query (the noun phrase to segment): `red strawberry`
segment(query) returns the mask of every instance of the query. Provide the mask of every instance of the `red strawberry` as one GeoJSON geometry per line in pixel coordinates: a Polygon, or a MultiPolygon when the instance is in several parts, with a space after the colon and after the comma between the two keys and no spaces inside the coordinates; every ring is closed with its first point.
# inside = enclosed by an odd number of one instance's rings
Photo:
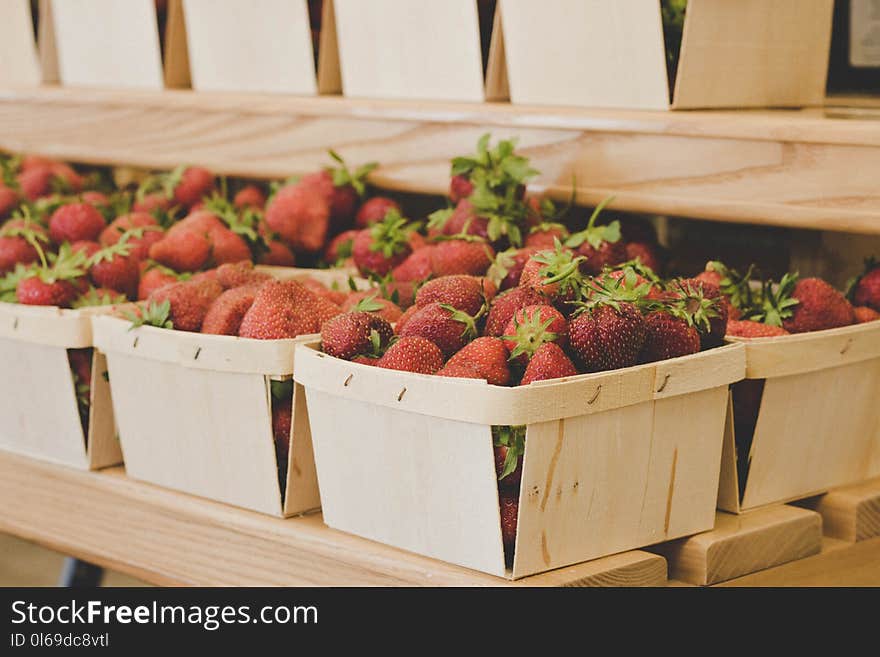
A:
{"type": "Polygon", "coordinates": [[[340,290],[331,289],[327,287],[320,281],[309,276],[296,277],[298,281],[317,295],[317,296],[326,298],[335,304],[340,306],[345,303],[349,296],[349,292],[340,290]]]}
{"type": "Polygon", "coordinates": [[[495,257],[495,253],[491,246],[484,241],[472,239],[468,240],[448,240],[437,242],[431,254],[431,264],[434,275],[441,276],[456,274],[468,274],[476,276],[481,276],[485,274],[495,257]]]}
{"type": "Polygon", "coordinates": [[[273,281],[265,283],[261,286],[251,307],[243,318],[239,333],[241,337],[260,339],[280,339],[293,338],[299,335],[315,333],[320,327],[316,314],[317,306],[317,296],[297,281],[273,281]]]}
{"type": "Polygon", "coordinates": [[[338,358],[349,360],[358,355],[378,355],[387,345],[391,339],[393,331],[389,323],[383,319],[365,312],[356,311],[342,314],[325,322],[321,328],[321,336],[322,348],[325,353],[338,358]]]}
{"type": "Polygon", "coordinates": [[[394,323],[400,318],[403,313],[399,306],[389,300],[377,295],[377,291],[368,291],[354,292],[349,295],[340,307],[343,312],[356,311],[361,311],[376,315],[383,318],[390,323],[394,323]]]}
{"type": "Polygon", "coordinates": [[[197,271],[207,264],[211,255],[211,244],[205,234],[192,230],[176,231],[173,235],[170,230],[162,239],[151,246],[149,254],[150,258],[178,272],[197,271]]]}
{"type": "Polygon", "coordinates": [[[568,325],[562,314],[552,306],[544,304],[535,304],[516,311],[506,327],[503,338],[506,346],[510,353],[511,360],[515,360],[523,365],[535,354],[542,344],[549,342],[555,342],[563,347],[568,346],[568,325]]]}
{"type": "Polygon", "coordinates": [[[397,202],[387,197],[378,196],[365,201],[359,209],[355,218],[355,225],[359,228],[363,229],[368,227],[383,220],[389,211],[393,209],[402,214],[402,211],[397,202]]]}
{"type": "Polygon", "coordinates": [[[625,301],[617,301],[610,297],[591,306],[584,312],[572,319],[569,326],[569,336],[573,353],[585,371],[590,372],[618,369],[635,365],[646,340],[646,329],[642,314],[633,304],[625,301]]]}
{"type": "MultiPolygon", "coordinates": [[[[272,426],[279,476],[282,481],[286,480],[289,455],[292,421],[292,393],[276,396],[276,386],[273,385],[272,408],[272,426]]],[[[279,382],[273,381],[272,384],[283,384],[289,382],[279,382]]],[[[285,392],[288,386],[284,386],[285,392]]]]}
{"type": "Polygon", "coordinates": [[[230,263],[235,263],[252,259],[252,254],[250,248],[244,238],[227,227],[214,228],[208,233],[208,237],[211,244],[211,259],[215,265],[220,265],[230,263]]]}
{"type": "Polygon", "coordinates": [[[228,335],[233,336],[238,335],[244,316],[253,304],[258,289],[258,285],[246,285],[246,286],[227,289],[214,300],[208,309],[201,326],[201,332],[207,334],[228,335]]]}
{"type": "Polygon", "coordinates": [[[376,366],[378,362],[379,358],[367,355],[358,355],[351,359],[351,362],[365,365],[370,366],[376,366]]]}
{"type": "Polygon", "coordinates": [[[778,326],[778,318],[782,319],[782,326],[791,333],[797,333],[829,329],[853,324],[855,320],[853,308],[845,296],[823,280],[816,278],[797,279],[789,276],[783,278],[775,293],[765,292],[765,308],[783,309],[774,316],[772,312],[767,318],[767,322],[778,326]],[[792,301],[797,301],[792,305],[788,305],[792,301]]]}
{"type": "Polygon", "coordinates": [[[477,366],[467,362],[463,362],[450,364],[447,362],[440,370],[436,372],[436,375],[451,378],[461,378],[481,380],[485,380],[485,376],[480,371],[477,366]]]}
{"type": "Polygon", "coordinates": [[[727,324],[727,335],[746,338],[753,338],[772,337],[789,334],[789,332],[783,328],[749,320],[729,320],[727,324]]]}
{"type": "Polygon", "coordinates": [[[90,258],[102,248],[98,242],[84,240],[82,241],[78,241],[70,244],[71,251],[83,253],[86,257],[90,258]]]}
{"type": "Polygon", "coordinates": [[[421,281],[428,279],[433,274],[433,253],[436,247],[430,244],[429,246],[413,251],[404,261],[393,269],[391,275],[394,280],[402,282],[421,281]]]}
{"type": "Polygon", "coordinates": [[[563,350],[555,343],[549,342],[541,345],[530,359],[522,378],[520,385],[527,385],[533,382],[574,376],[578,374],[577,370],[563,350]]]}
{"type": "Polygon", "coordinates": [[[525,447],[525,427],[496,426],[492,428],[496,475],[498,479],[499,489],[514,492],[519,490],[522,474],[522,458],[525,447]]]}
{"type": "Polygon", "coordinates": [[[1,219],[9,215],[19,204],[19,196],[16,190],[1,183],[0,184],[0,219],[1,219]]]}
{"type": "Polygon", "coordinates": [[[880,320],[880,312],[877,311],[870,307],[864,306],[855,306],[854,311],[855,323],[864,323],[872,321],[880,320]]]}
{"type": "Polygon", "coordinates": [[[140,271],[139,260],[134,257],[125,238],[116,244],[105,247],[91,255],[89,273],[92,281],[96,286],[119,292],[133,300],[137,295],[140,277],[140,271]]]}
{"type": "Polygon", "coordinates": [[[82,348],[80,349],[67,349],[68,357],[77,385],[91,387],[93,350],[92,348],[82,348]]]}
{"type": "Polygon", "coordinates": [[[59,181],[65,192],[75,193],[80,192],[86,181],[68,164],[60,162],[55,162],[51,167],[55,178],[59,181]]]}
{"type": "Polygon", "coordinates": [[[516,287],[501,294],[494,299],[490,306],[484,330],[485,335],[498,337],[503,335],[509,323],[517,311],[528,306],[544,304],[546,299],[530,287],[516,287]]]}
{"type": "Polygon", "coordinates": [[[36,276],[30,276],[19,281],[16,290],[16,296],[20,304],[48,306],[70,307],[79,294],[77,287],[72,282],[65,280],[60,280],[48,283],[36,276]]]}
{"type": "Polygon", "coordinates": [[[503,341],[495,337],[479,337],[466,345],[452,356],[439,374],[447,376],[458,376],[458,374],[443,374],[444,370],[461,366],[465,368],[473,368],[477,376],[471,378],[479,378],[484,379],[492,385],[504,386],[510,383],[510,372],[508,364],[509,353],[503,341]]]}
{"type": "Polygon", "coordinates": [[[214,176],[212,172],[202,167],[191,166],[177,172],[172,172],[172,176],[177,174],[176,183],[173,188],[173,199],[175,203],[188,207],[193,206],[211,193],[214,188],[214,176]]]}
{"type": "Polygon", "coordinates": [[[198,332],[211,305],[221,294],[223,290],[221,285],[214,280],[209,279],[197,280],[192,280],[170,284],[154,291],[150,296],[148,301],[161,304],[167,300],[170,304],[170,311],[169,316],[175,330],[198,332]]]}
{"type": "Polygon", "coordinates": [[[462,199],[448,216],[441,214],[442,226],[436,221],[431,227],[441,229],[442,234],[449,235],[466,235],[477,236],[488,241],[489,221],[486,217],[478,216],[471,202],[466,199],[462,199]]]}
{"type": "Polygon", "coordinates": [[[519,285],[523,269],[529,260],[539,250],[532,248],[524,248],[520,249],[511,249],[498,253],[492,265],[487,273],[487,277],[491,280],[502,290],[508,289],[519,285]]]}
{"type": "Polygon", "coordinates": [[[382,357],[377,361],[377,366],[383,368],[425,374],[434,374],[443,366],[443,355],[438,347],[431,341],[425,338],[417,336],[402,337],[391,345],[382,357]]]}
{"type": "Polygon", "coordinates": [[[110,205],[110,198],[102,192],[88,190],[79,195],[81,200],[94,206],[99,209],[106,208],[110,205]]]}
{"type": "Polygon", "coordinates": [[[272,278],[266,273],[255,271],[253,263],[248,260],[245,260],[234,263],[225,263],[216,268],[216,280],[226,289],[234,288],[245,285],[250,285],[264,282],[272,278]]]}
{"type": "Polygon", "coordinates": [[[519,500],[519,492],[515,490],[504,490],[499,492],[500,515],[501,531],[506,560],[509,562],[512,560],[516,542],[518,512],[519,500]]]}
{"type": "Polygon", "coordinates": [[[396,322],[394,327],[395,333],[399,335],[405,326],[414,314],[420,310],[416,305],[412,305],[401,315],[396,322]]]}
{"type": "Polygon", "coordinates": [[[706,349],[722,344],[727,331],[728,313],[719,287],[710,283],[694,279],[679,279],[669,284],[669,289],[672,294],[683,300],[687,309],[697,320],[697,326],[701,334],[702,348],[706,349]]]}
{"type": "Polygon", "coordinates": [[[409,318],[404,326],[398,333],[401,337],[418,336],[431,340],[440,348],[445,359],[460,349],[477,335],[476,329],[473,317],[450,306],[438,303],[432,303],[422,307],[409,318]]]}
{"type": "Polygon", "coordinates": [[[458,203],[460,200],[468,198],[472,193],[474,188],[472,183],[464,175],[456,175],[451,178],[449,193],[450,200],[454,203],[458,203]]]}
{"type": "Polygon", "coordinates": [[[166,285],[178,282],[179,278],[173,271],[159,265],[157,265],[146,269],[142,272],[138,288],[138,300],[145,300],[156,290],[166,285]]]}
{"type": "Polygon", "coordinates": [[[360,232],[356,230],[348,230],[341,233],[332,239],[327,246],[324,252],[324,261],[332,266],[341,266],[346,260],[351,259],[354,240],[360,232]]]}
{"type": "Polygon", "coordinates": [[[526,263],[522,271],[518,286],[531,288],[538,292],[555,303],[564,303],[578,298],[584,282],[583,276],[580,269],[581,259],[575,257],[570,250],[558,244],[554,250],[541,251],[532,255],[526,263]]]}
{"type": "Polygon", "coordinates": [[[143,194],[140,198],[136,199],[132,207],[132,212],[138,212],[151,213],[155,211],[168,212],[171,208],[172,203],[165,193],[161,192],[152,192],[154,193],[143,194]]]}
{"type": "Polygon", "coordinates": [[[5,223],[0,230],[0,275],[13,270],[17,264],[29,264],[39,260],[39,253],[32,243],[36,242],[44,247],[49,240],[48,236],[42,226],[28,219],[14,219],[5,223]]]}
{"type": "Polygon", "coordinates": [[[852,287],[852,301],[855,306],[866,306],[880,312],[880,265],[873,260],[868,260],[865,273],[857,279],[852,287]]]}
{"type": "Polygon", "coordinates": [[[384,220],[358,233],[353,242],[352,255],[359,271],[363,274],[375,274],[379,276],[384,276],[404,261],[412,251],[411,247],[408,242],[407,220],[396,211],[391,209],[386,215],[384,220]]]}
{"type": "Polygon", "coordinates": [[[315,308],[314,312],[317,325],[319,329],[329,320],[343,313],[342,308],[326,297],[322,296],[318,296],[315,304],[315,308]]]}
{"type": "Polygon", "coordinates": [[[625,245],[621,240],[621,233],[620,222],[615,220],[606,225],[596,223],[598,216],[611,199],[605,199],[595,210],[591,216],[585,229],[572,235],[565,243],[568,247],[578,249],[578,253],[585,258],[581,265],[582,271],[591,275],[598,275],[607,266],[612,266],[628,260],[625,245]]]}
{"type": "Polygon", "coordinates": [[[662,271],[663,267],[662,259],[659,247],[653,243],[637,242],[629,242],[625,244],[626,254],[626,260],[639,262],[653,271],[658,273],[662,271]]]}
{"type": "Polygon", "coordinates": [[[295,256],[288,246],[282,242],[275,240],[271,240],[266,243],[268,251],[261,253],[258,257],[259,264],[275,266],[290,267],[295,266],[296,262],[295,256]]]}
{"type": "Polygon", "coordinates": [[[124,233],[133,230],[141,229],[140,234],[131,232],[128,242],[132,248],[132,256],[139,260],[147,259],[151,245],[162,239],[163,233],[156,219],[148,213],[142,212],[134,212],[129,214],[117,216],[101,233],[98,240],[102,246],[110,246],[116,244],[124,233]]]}
{"type": "Polygon", "coordinates": [[[447,304],[470,315],[475,316],[482,311],[486,303],[486,297],[483,280],[470,275],[450,275],[434,279],[427,282],[418,290],[415,299],[416,306],[423,307],[433,302],[447,304]]]}
{"type": "Polygon", "coordinates": [[[555,223],[541,223],[531,229],[524,242],[524,247],[544,250],[547,249],[554,249],[556,242],[564,243],[569,236],[569,232],[566,227],[561,224],[555,223]]]}
{"type": "Polygon", "coordinates": [[[74,242],[83,240],[96,241],[106,226],[103,216],[95,207],[87,203],[72,203],[61,206],[52,213],[49,223],[49,233],[53,242],[58,245],[64,242],[74,242]]]}
{"type": "Polygon", "coordinates": [[[360,199],[366,193],[366,179],[368,174],[375,169],[378,165],[372,162],[363,165],[351,172],[342,157],[331,149],[328,153],[339,166],[326,168],[322,171],[306,175],[301,179],[300,184],[307,185],[319,191],[326,200],[330,209],[330,220],[335,233],[352,225],[356,207],[360,199]]]}
{"type": "Polygon", "coordinates": [[[263,209],[266,202],[266,197],[260,188],[252,184],[246,186],[237,192],[234,197],[233,202],[234,207],[242,210],[246,208],[263,209]]]}
{"type": "Polygon", "coordinates": [[[52,189],[52,182],[56,177],[51,167],[42,166],[25,169],[17,175],[16,180],[22,195],[27,201],[34,201],[51,193],[52,189]]]}
{"type": "Polygon", "coordinates": [[[37,249],[41,264],[33,266],[18,282],[16,288],[16,298],[20,304],[66,307],[70,307],[82,291],[86,268],[87,257],[84,253],[72,251],[69,245],[64,244],[51,264],[47,263],[41,249],[37,249]]]}
{"type": "Polygon", "coordinates": [[[686,320],[664,311],[652,311],[645,316],[646,339],[640,357],[640,362],[647,363],[697,353],[700,349],[700,335],[697,329],[686,320]]]}
{"type": "Polygon", "coordinates": [[[273,196],[266,209],[265,221],[267,225],[296,250],[311,252],[318,252],[323,246],[329,229],[330,209],[327,199],[313,187],[297,184],[283,187],[273,196]]]}

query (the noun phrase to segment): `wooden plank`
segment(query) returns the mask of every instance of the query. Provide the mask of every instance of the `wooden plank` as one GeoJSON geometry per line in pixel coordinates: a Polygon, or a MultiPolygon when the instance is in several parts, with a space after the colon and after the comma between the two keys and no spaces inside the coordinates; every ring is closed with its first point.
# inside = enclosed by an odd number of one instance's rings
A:
{"type": "Polygon", "coordinates": [[[6,0],[0,7],[0,85],[39,85],[41,76],[31,19],[30,0],[6,0]]]}
{"type": "Polygon", "coordinates": [[[714,530],[691,537],[655,546],[650,549],[666,557],[671,577],[698,585],[714,584],[818,553],[822,543],[821,517],[813,511],[780,505],[765,508],[740,515],[717,512],[714,530]]]}
{"type": "Polygon", "coordinates": [[[265,516],[133,481],[119,467],[91,474],[0,453],[0,498],[6,502],[0,510],[0,530],[157,584],[176,585],[460,586],[663,585],[666,577],[663,559],[644,552],[628,553],[512,582],[411,554],[326,528],[319,514],[284,520],[265,516]]]}
{"type": "Polygon", "coordinates": [[[578,202],[592,205],[614,193],[616,209],[686,216],[705,219],[874,234],[880,234],[880,200],[872,172],[880,169],[880,135],[875,121],[826,119],[820,110],[797,112],[700,112],[674,113],[515,107],[502,104],[426,103],[222,94],[204,95],[183,91],[121,93],[48,89],[4,91],[0,96],[0,148],[40,153],[84,162],[172,168],[182,161],[204,165],[229,175],[282,178],[326,165],[326,148],[333,147],[354,164],[378,159],[383,165],[370,178],[378,185],[404,191],[446,193],[450,157],[471,151],[482,132],[519,137],[521,148],[543,172],[533,188],[567,199],[574,174],[578,202]]]}
{"type": "Polygon", "coordinates": [[[863,541],[880,536],[880,479],[874,479],[867,482],[835,489],[824,495],[803,502],[802,506],[816,511],[822,516],[824,535],[851,542],[863,541]]]}

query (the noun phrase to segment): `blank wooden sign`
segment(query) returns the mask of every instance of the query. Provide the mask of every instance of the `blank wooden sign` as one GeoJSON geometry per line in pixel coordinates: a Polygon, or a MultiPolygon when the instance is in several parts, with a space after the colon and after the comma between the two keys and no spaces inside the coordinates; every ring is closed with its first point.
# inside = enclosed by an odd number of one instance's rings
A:
{"type": "Polygon", "coordinates": [[[85,86],[160,89],[164,86],[156,12],[153,0],[51,0],[53,27],[51,38],[57,50],[59,75],[62,84],[85,86]]]}
{"type": "Polygon", "coordinates": [[[239,0],[184,0],[190,68],[193,88],[197,90],[222,91],[276,92],[313,95],[318,91],[307,4],[306,0],[252,0],[246,3],[239,0]]]}
{"type": "Polygon", "coordinates": [[[476,0],[334,0],[343,92],[350,97],[395,98],[461,101],[481,101],[485,99],[481,54],[479,23],[476,0]]]}
{"type": "Polygon", "coordinates": [[[29,0],[3,0],[0,4],[0,85],[38,85],[41,79],[35,44],[29,0]]]}

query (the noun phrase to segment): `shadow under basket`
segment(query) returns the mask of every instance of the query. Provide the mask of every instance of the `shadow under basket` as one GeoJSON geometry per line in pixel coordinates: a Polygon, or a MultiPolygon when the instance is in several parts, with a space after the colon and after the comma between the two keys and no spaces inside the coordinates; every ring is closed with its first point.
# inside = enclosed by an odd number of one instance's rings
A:
{"type": "Polygon", "coordinates": [[[0,361],[3,365],[2,390],[0,394],[0,412],[5,420],[0,425],[0,449],[84,470],[93,470],[118,464],[123,460],[115,430],[105,358],[92,349],[91,315],[109,310],[104,308],[74,310],[0,303],[0,361]],[[73,374],[70,355],[75,350],[90,367],[88,391],[79,390],[73,374]]]}
{"type": "Polygon", "coordinates": [[[691,356],[620,370],[506,388],[480,381],[411,374],[352,363],[320,353],[317,341],[298,345],[296,381],[305,387],[325,522],[332,527],[407,550],[499,576],[517,578],[711,529],[713,525],[729,383],[742,379],[745,367],[743,345],[730,345],[691,356]],[[492,433],[496,425],[527,426],[515,546],[511,569],[505,565],[492,433]]]}
{"type": "Polygon", "coordinates": [[[718,505],[721,510],[737,513],[769,504],[793,501],[825,492],[832,488],[855,483],[880,475],[880,322],[871,322],[841,328],[772,338],[748,339],[730,338],[731,342],[745,344],[747,365],[746,380],[734,386],[726,427],[718,505]]]}
{"type": "Polygon", "coordinates": [[[252,510],[287,517],[320,507],[305,401],[301,387],[292,385],[289,449],[286,464],[276,457],[272,409],[272,381],[292,379],[295,343],[304,338],[281,340],[258,340],[184,332],[145,326],[132,330],[130,321],[104,316],[94,320],[95,345],[107,357],[114,404],[127,473],[132,478],[252,510]]]}

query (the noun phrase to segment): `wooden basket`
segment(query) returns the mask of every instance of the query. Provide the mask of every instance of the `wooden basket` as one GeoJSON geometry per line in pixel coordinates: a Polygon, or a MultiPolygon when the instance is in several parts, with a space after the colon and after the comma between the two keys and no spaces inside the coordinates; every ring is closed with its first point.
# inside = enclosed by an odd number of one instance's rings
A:
{"type": "Polygon", "coordinates": [[[88,431],[83,430],[68,350],[93,347],[90,316],[106,311],[106,308],[71,310],[0,303],[0,361],[3,365],[0,381],[0,414],[4,419],[0,424],[0,448],[28,456],[81,469],[97,469],[121,463],[122,457],[115,429],[105,359],[97,351],[93,351],[88,431]]]}
{"type": "Polygon", "coordinates": [[[734,408],[731,404],[725,440],[719,492],[719,508],[736,513],[769,504],[797,500],[880,475],[880,322],[871,322],[836,329],[772,338],[730,340],[745,345],[747,362],[746,379],[765,380],[754,432],[748,454],[746,473],[738,472],[734,408]],[[741,494],[738,481],[744,480],[741,494]]]}
{"type": "Polygon", "coordinates": [[[831,34],[833,0],[689,0],[673,89],[669,88],[660,0],[545,0],[541,2],[499,0],[506,61],[495,60],[494,65],[506,65],[510,96],[513,103],[547,104],[641,109],[803,106],[823,103],[831,34]]]}
{"type": "Polygon", "coordinates": [[[316,343],[298,345],[296,379],[306,390],[325,523],[335,528],[432,557],[497,575],[516,578],[710,529],[714,522],[717,487],[729,383],[742,379],[745,370],[744,347],[735,344],[687,357],[620,370],[513,388],[493,387],[484,382],[404,373],[341,361],[318,351],[316,343]],[[511,571],[505,567],[491,429],[492,425],[527,425],[515,555],[511,571]]]}
{"type": "MultiPolygon", "coordinates": [[[[303,388],[293,385],[291,436],[286,481],[282,492],[273,438],[270,381],[292,378],[295,344],[305,338],[282,340],[258,340],[169,330],[146,326],[132,330],[129,320],[102,316],[94,321],[95,346],[106,355],[127,474],[133,478],[268,514],[287,517],[320,507],[303,388]]],[[[282,280],[307,274],[328,284],[347,281],[347,270],[308,270],[288,268],[258,267],[282,280]]]]}

